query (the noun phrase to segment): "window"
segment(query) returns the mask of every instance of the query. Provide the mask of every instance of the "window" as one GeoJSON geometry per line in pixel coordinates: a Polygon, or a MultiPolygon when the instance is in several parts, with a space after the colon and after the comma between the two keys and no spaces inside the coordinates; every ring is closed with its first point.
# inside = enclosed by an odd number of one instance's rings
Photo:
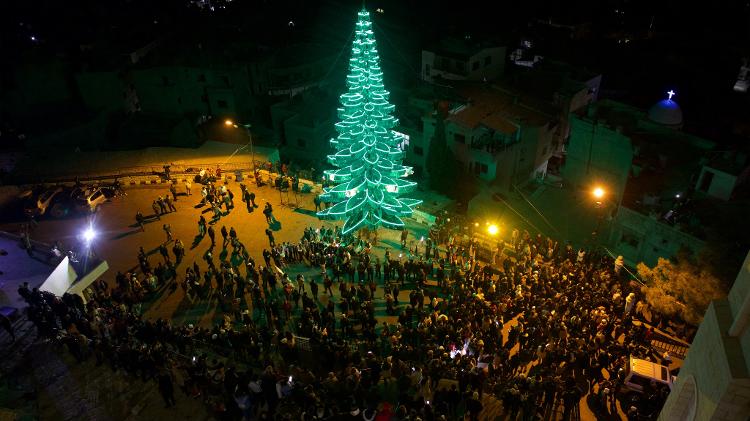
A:
{"type": "Polygon", "coordinates": [[[422,147],[416,146],[415,146],[413,150],[415,155],[419,156],[423,156],[424,152],[422,147]]]}
{"type": "Polygon", "coordinates": [[[484,60],[484,65],[485,67],[490,65],[492,61],[492,57],[490,56],[486,56],[484,60]]]}
{"type": "Polygon", "coordinates": [[[454,136],[454,140],[455,142],[465,144],[465,142],[466,140],[464,135],[463,134],[455,133],[454,136]]]}
{"type": "Polygon", "coordinates": [[[425,66],[425,76],[429,76],[430,74],[430,66],[431,65],[427,64],[425,66]]]}
{"type": "Polygon", "coordinates": [[[472,71],[475,71],[479,69],[480,63],[479,61],[476,61],[472,63],[472,71]]]}
{"type": "Polygon", "coordinates": [[[650,384],[651,380],[651,379],[646,378],[636,374],[633,374],[629,382],[642,388],[644,388],[650,384]]]}
{"type": "Polygon", "coordinates": [[[217,102],[217,106],[220,108],[224,109],[228,108],[228,105],[227,101],[223,100],[218,100],[217,102]]]}
{"type": "Polygon", "coordinates": [[[198,82],[206,82],[206,78],[205,74],[199,74],[198,78],[198,82]]]}
{"type": "Polygon", "coordinates": [[[306,143],[305,139],[299,138],[297,140],[297,146],[301,148],[305,148],[306,147],[306,143]]]}
{"type": "Polygon", "coordinates": [[[627,233],[623,233],[620,240],[621,243],[637,249],[639,245],[639,241],[638,237],[632,234],[627,233]]]}
{"type": "Polygon", "coordinates": [[[714,173],[710,171],[705,171],[700,183],[699,190],[703,192],[707,192],[709,189],[711,185],[714,175],[714,173]]]}

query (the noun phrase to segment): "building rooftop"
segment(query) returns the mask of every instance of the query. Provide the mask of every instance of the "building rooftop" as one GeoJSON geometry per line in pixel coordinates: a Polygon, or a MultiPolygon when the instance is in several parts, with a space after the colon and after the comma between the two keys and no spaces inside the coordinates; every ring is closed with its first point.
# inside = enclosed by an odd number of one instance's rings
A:
{"type": "Polygon", "coordinates": [[[627,136],[633,145],[634,156],[629,177],[622,199],[622,205],[647,215],[653,215],[661,221],[673,225],[679,225],[681,230],[701,239],[706,239],[706,225],[711,217],[723,212],[722,204],[716,199],[693,194],[702,167],[714,155],[715,142],[653,122],[644,111],[631,106],[608,100],[602,100],[591,106],[586,119],[602,124],[627,136]]]}
{"type": "Polygon", "coordinates": [[[466,60],[485,49],[488,48],[500,47],[500,45],[486,41],[474,41],[470,39],[461,39],[453,37],[446,37],[424,50],[431,51],[439,55],[456,59],[466,60]]]}
{"type": "Polygon", "coordinates": [[[456,91],[466,99],[468,106],[451,115],[448,119],[469,128],[474,128],[481,124],[504,133],[513,133],[518,129],[517,125],[526,126],[542,126],[557,120],[555,113],[556,109],[549,104],[540,103],[528,97],[493,86],[465,83],[456,86],[456,91]],[[549,112],[540,111],[541,108],[549,112]]]}

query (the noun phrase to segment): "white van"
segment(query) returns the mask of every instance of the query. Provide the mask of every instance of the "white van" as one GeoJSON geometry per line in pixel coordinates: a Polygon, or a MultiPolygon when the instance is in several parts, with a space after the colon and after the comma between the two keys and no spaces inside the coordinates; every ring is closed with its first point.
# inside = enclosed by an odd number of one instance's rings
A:
{"type": "Polygon", "coordinates": [[[624,382],[621,388],[621,393],[630,393],[634,392],[643,393],[646,386],[653,381],[658,385],[660,384],[668,386],[671,391],[673,385],[676,380],[676,376],[671,375],[668,367],[656,363],[641,359],[635,358],[631,356],[629,362],[624,382]]]}

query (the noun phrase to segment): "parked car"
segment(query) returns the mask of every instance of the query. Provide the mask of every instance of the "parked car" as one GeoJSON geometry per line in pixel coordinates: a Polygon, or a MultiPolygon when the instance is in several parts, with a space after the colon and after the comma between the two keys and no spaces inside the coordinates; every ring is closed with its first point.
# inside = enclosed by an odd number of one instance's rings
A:
{"type": "Polygon", "coordinates": [[[54,187],[42,191],[42,192],[37,195],[32,195],[28,196],[24,205],[24,213],[30,217],[39,217],[44,215],[51,211],[58,203],[60,203],[64,196],[64,189],[61,187],[54,187]]]}
{"type": "Polygon", "coordinates": [[[668,387],[671,390],[677,378],[671,374],[668,367],[646,360],[635,358],[631,356],[628,365],[624,380],[620,390],[623,394],[638,394],[643,393],[646,387],[653,382],[658,386],[660,385],[668,387]]]}
{"type": "Polygon", "coordinates": [[[101,188],[95,187],[79,191],[74,198],[75,207],[77,211],[85,213],[95,213],[99,211],[100,206],[108,200],[101,188]]]}

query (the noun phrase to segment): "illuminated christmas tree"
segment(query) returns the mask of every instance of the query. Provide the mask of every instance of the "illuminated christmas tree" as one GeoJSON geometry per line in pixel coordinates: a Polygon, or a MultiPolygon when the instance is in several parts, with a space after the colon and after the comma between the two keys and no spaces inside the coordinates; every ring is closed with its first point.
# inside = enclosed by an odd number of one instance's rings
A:
{"type": "Polygon", "coordinates": [[[328,162],[337,169],[325,171],[325,177],[336,186],[324,189],[320,197],[323,202],[334,202],[334,205],[318,213],[319,218],[346,219],[342,232],[346,234],[361,228],[374,228],[381,226],[397,229],[404,227],[401,217],[411,215],[419,200],[397,197],[416,189],[416,183],[402,179],[413,173],[412,167],[402,165],[404,151],[400,149],[401,136],[392,130],[397,124],[398,120],[392,116],[395,106],[389,103],[389,92],[384,88],[377,50],[368,11],[362,10],[358,14],[347,80],[348,91],[340,96],[341,107],[337,109],[340,120],[335,126],[338,136],[329,141],[337,153],[328,156],[328,162]]]}

